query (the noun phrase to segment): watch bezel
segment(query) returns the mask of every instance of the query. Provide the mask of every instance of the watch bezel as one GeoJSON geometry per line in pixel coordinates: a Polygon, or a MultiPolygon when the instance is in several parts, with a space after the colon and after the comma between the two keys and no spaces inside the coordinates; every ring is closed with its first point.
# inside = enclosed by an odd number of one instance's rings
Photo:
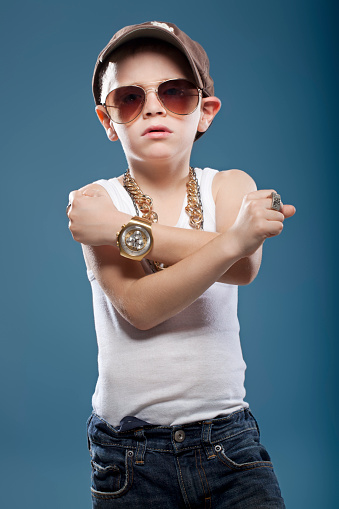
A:
{"type": "Polygon", "coordinates": [[[122,230],[119,235],[119,244],[122,251],[130,256],[134,258],[142,257],[148,253],[151,247],[152,238],[150,233],[145,226],[133,224],[125,226],[122,230]],[[134,250],[129,247],[126,243],[126,236],[131,230],[136,231],[141,231],[146,238],[145,244],[143,248],[139,250],[134,250]]]}

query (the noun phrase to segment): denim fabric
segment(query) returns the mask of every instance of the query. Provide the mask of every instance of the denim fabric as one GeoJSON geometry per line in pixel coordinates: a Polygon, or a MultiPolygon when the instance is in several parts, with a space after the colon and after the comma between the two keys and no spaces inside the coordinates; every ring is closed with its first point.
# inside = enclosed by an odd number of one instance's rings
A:
{"type": "Polygon", "coordinates": [[[153,508],[158,509],[224,509],[285,508],[284,504],[270,458],[266,450],[260,443],[258,426],[249,409],[243,409],[227,416],[206,421],[179,426],[146,426],[127,431],[119,431],[93,413],[87,423],[88,443],[91,456],[92,472],[92,500],[94,509],[124,508],[135,509],[153,508]]]}

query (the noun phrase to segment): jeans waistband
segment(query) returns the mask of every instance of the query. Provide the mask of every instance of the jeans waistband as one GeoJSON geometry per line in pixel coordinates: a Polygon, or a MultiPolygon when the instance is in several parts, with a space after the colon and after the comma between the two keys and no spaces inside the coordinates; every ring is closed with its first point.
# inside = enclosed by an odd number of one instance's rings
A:
{"type": "Polygon", "coordinates": [[[248,408],[244,408],[228,415],[204,421],[174,426],[158,426],[150,425],[127,431],[120,431],[93,412],[87,423],[88,438],[94,443],[105,446],[118,447],[133,449],[142,456],[146,449],[172,453],[204,447],[206,453],[209,458],[215,456],[214,445],[243,432],[252,429],[259,430],[256,420],[248,408]]]}

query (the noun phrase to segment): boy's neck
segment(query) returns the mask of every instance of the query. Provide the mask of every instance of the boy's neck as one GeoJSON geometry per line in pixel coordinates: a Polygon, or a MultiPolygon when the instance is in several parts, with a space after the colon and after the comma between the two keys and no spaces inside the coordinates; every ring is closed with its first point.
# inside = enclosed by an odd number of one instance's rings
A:
{"type": "Polygon", "coordinates": [[[189,174],[189,160],[184,159],[180,161],[156,160],[145,163],[144,161],[136,161],[130,162],[129,167],[131,175],[137,182],[141,189],[149,189],[156,188],[160,190],[164,189],[180,187],[182,183],[187,181],[189,174]]]}

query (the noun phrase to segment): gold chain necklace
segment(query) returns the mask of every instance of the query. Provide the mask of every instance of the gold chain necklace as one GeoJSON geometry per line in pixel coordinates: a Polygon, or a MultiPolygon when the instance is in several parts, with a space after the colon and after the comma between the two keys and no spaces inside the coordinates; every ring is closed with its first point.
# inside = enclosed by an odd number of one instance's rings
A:
{"type": "MultiPolygon", "coordinates": [[[[143,217],[155,223],[158,221],[158,214],[152,209],[153,201],[151,197],[144,194],[135,180],[131,175],[128,168],[124,174],[123,185],[131,198],[138,217],[139,215],[139,210],[143,217]]],[[[189,223],[192,228],[199,229],[203,229],[203,211],[199,185],[194,168],[190,167],[189,170],[189,181],[186,185],[187,193],[187,205],[185,209],[190,218],[189,223]]],[[[158,270],[164,269],[164,265],[158,262],[154,262],[154,266],[158,270]]]]}

